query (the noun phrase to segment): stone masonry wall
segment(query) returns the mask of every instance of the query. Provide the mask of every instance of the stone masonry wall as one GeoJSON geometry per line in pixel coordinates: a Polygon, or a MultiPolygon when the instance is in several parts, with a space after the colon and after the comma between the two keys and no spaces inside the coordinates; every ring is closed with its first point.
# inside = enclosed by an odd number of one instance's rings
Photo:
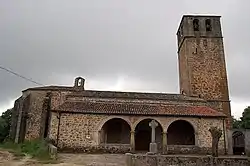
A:
{"type": "MultiPolygon", "coordinates": [[[[162,127],[165,134],[169,125],[173,122],[177,120],[185,120],[189,122],[194,128],[196,137],[196,146],[207,149],[211,147],[211,136],[209,132],[209,128],[213,126],[217,126],[223,130],[223,123],[221,119],[199,118],[184,117],[182,118],[169,117],[135,116],[117,116],[90,114],[79,114],[65,113],[61,113],[60,121],[59,136],[59,142],[58,147],[62,149],[65,148],[72,148],[72,149],[76,148],[93,147],[100,146],[100,131],[103,125],[109,120],[113,118],[120,118],[125,120],[130,125],[132,130],[134,131],[137,124],[141,121],[145,119],[154,119],[158,121],[162,127]]],[[[49,130],[50,128],[49,137],[55,140],[57,139],[58,121],[57,116],[56,118],[57,113],[52,113],[50,125],[49,130]]],[[[222,137],[219,143],[219,147],[221,151],[224,151],[224,137],[222,137]]]]}
{"type": "Polygon", "coordinates": [[[14,104],[14,108],[12,110],[12,116],[10,130],[10,139],[14,141],[16,136],[17,129],[17,125],[19,113],[20,109],[18,108],[21,106],[19,106],[22,99],[21,98],[21,97],[17,99],[14,104]]]}
{"type": "Polygon", "coordinates": [[[250,160],[246,157],[215,157],[217,158],[210,156],[188,156],[168,155],[152,155],[132,154],[126,154],[126,165],[129,166],[180,166],[249,166],[250,164],[250,160]]]}
{"type": "Polygon", "coordinates": [[[225,67],[224,58],[223,47],[221,38],[190,38],[185,41],[189,49],[186,53],[189,55],[187,61],[188,65],[190,69],[189,81],[191,82],[192,93],[202,95],[206,99],[221,99],[228,100],[228,96],[224,95],[227,94],[227,84],[225,67]]]}
{"type": "Polygon", "coordinates": [[[58,117],[58,113],[54,112],[51,112],[50,115],[50,119],[48,131],[50,132],[48,134],[50,141],[51,139],[54,143],[55,146],[57,143],[57,139],[58,127],[59,121],[58,117]]]}
{"type": "MultiPolygon", "coordinates": [[[[208,100],[229,101],[227,77],[225,60],[223,42],[222,38],[191,37],[193,38],[186,38],[180,48],[179,56],[180,82],[180,88],[184,90],[188,95],[199,95],[203,98],[208,100]]],[[[217,105],[221,105],[216,109],[221,111],[226,114],[229,118],[231,117],[230,102],[224,102],[217,105]]],[[[231,127],[230,119],[228,119],[227,129],[231,127]]]]}
{"type": "Polygon", "coordinates": [[[30,103],[31,103],[28,114],[28,118],[26,124],[26,132],[25,139],[28,140],[39,138],[41,137],[40,133],[41,125],[44,123],[42,122],[41,121],[42,113],[44,100],[46,95],[46,92],[42,91],[32,91],[34,92],[30,93],[31,96],[30,101],[31,99],[30,103]]]}
{"type": "MultiPolygon", "coordinates": [[[[200,118],[198,127],[199,129],[198,133],[199,138],[198,141],[198,145],[200,145],[200,147],[210,147],[212,146],[211,142],[212,138],[210,132],[207,130],[209,130],[211,126],[215,126],[219,128],[223,131],[223,122],[222,120],[210,119],[201,119],[200,118]]],[[[222,135],[219,142],[219,149],[224,149],[224,135],[222,135]]],[[[226,136],[225,137],[226,139],[226,136]]]]}
{"type": "MultiPolygon", "coordinates": [[[[88,146],[93,146],[98,145],[99,142],[98,137],[98,124],[103,120],[109,116],[105,115],[98,115],[78,114],[61,114],[60,123],[59,138],[59,142],[58,147],[69,147],[74,148],[88,146]]],[[[55,126],[52,121],[52,123],[51,127],[55,126]]]]}
{"type": "Polygon", "coordinates": [[[23,142],[25,138],[26,130],[26,123],[28,118],[27,114],[30,108],[30,95],[26,95],[28,96],[23,96],[22,106],[22,110],[20,110],[21,112],[21,118],[19,130],[19,141],[17,142],[23,142]]]}
{"type": "Polygon", "coordinates": [[[19,141],[20,130],[21,126],[22,112],[23,102],[23,98],[20,98],[17,103],[17,110],[16,108],[17,112],[17,116],[16,121],[17,119],[16,124],[16,129],[14,135],[14,139],[15,143],[18,143],[19,141]]]}

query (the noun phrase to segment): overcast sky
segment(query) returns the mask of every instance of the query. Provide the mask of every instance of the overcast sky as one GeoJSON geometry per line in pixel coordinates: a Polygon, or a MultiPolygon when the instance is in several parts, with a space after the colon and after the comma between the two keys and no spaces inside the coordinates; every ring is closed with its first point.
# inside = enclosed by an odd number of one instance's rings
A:
{"type": "MultiPolygon", "coordinates": [[[[250,32],[250,17],[250,0],[177,0],[173,1],[161,0],[45,0],[24,0],[20,1],[6,0],[0,0],[0,65],[17,72],[40,83],[47,85],[72,85],[76,76],[86,77],[86,89],[130,91],[159,92],[179,93],[178,77],[176,32],[183,14],[210,14],[221,15],[222,26],[224,39],[231,102],[233,115],[239,117],[246,106],[250,105],[250,64],[250,32]]],[[[12,107],[13,101],[21,95],[21,90],[36,85],[0,69],[0,112],[12,107]]]]}

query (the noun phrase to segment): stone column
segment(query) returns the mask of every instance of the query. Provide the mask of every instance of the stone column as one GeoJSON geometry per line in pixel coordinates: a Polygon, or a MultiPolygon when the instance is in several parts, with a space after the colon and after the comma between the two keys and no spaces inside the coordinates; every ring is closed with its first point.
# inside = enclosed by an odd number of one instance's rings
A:
{"type": "Polygon", "coordinates": [[[135,150],[135,131],[131,131],[130,134],[130,139],[131,151],[134,152],[135,150]]]}
{"type": "Polygon", "coordinates": [[[162,132],[162,137],[163,135],[162,139],[163,137],[162,143],[163,148],[162,146],[162,148],[164,153],[167,153],[167,147],[166,149],[167,145],[167,132],[162,132]]]}

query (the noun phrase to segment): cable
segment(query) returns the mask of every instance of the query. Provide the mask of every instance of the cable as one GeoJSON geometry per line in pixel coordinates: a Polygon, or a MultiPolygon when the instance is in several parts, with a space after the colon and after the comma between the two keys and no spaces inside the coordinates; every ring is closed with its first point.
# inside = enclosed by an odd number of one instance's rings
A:
{"type": "Polygon", "coordinates": [[[27,81],[29,81],[35,84],[42,86],[44,86],[44,85],[35,81],[33,81],[33,80],[19,74],[4,67],[0,66],[0,69],[4,70],[17,76],[26,80],[27,81]]]}

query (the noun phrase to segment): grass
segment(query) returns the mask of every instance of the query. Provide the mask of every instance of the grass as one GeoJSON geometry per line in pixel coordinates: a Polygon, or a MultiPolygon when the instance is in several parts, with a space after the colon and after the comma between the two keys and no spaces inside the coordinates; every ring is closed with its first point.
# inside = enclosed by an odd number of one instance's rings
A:
{"type": "Polygon", "coordinates": [[[48,150],[47,143],[43,140],[34,140],[30,141],[26,141],[20,144],[18,144],[11,142],[5,142],[1,144],[0,143],[0,148],[6,149],[14,155],[15,157],[20,158],[24,156],[26,155],[24,154],[31,156],[31,157],[39,160],[39,161],[48,163],[49,162],[53,162],[53,160],[50,156],[48,150]]]}

